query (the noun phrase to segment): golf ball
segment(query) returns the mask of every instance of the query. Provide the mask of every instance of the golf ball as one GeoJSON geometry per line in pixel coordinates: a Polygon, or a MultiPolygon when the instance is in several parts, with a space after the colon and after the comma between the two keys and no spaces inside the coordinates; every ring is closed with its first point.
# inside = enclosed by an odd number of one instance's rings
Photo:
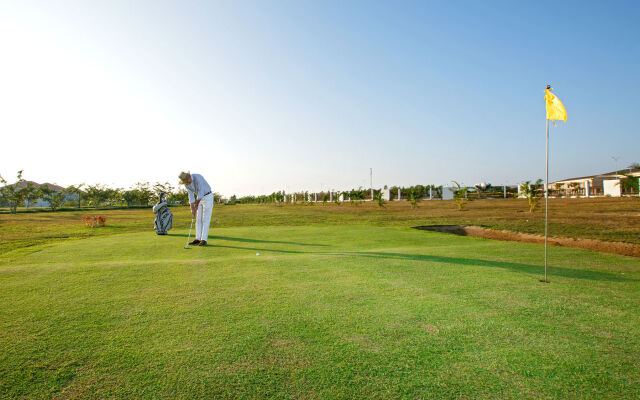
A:
{"type": "Polygon", "coordinates": [[[256,253],[256,256],[259,256],[260,254],[261,253],[256,253]]]}

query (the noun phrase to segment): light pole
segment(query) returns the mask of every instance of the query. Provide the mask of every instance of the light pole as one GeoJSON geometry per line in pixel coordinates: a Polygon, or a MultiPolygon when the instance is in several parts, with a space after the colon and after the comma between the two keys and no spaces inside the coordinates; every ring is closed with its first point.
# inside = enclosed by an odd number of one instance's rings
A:
{"type": "Polygon", "coordinates": [[[374,198],[374,193],[372,181],[372,168],[370,168],[370,185],[371,197],[372,202],[374,198]]]}
{"type": "Polygon", "coordinates": [[[611,159],[615,160],[614,161],[616,175],[618,172],[617,163],[620,157],[611,156],[611,159]]]}

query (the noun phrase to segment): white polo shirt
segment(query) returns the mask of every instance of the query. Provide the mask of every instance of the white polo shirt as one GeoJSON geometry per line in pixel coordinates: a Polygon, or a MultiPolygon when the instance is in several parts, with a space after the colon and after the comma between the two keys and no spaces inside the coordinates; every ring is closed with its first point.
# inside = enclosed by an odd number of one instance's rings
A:
{"type": "Polygon", "coordinates": [[[206,194],[211,192],[211,187],[203,177],[199,174],[191,174],[192,181],[191,185],[186,183],[184,185],[188,193],[189,203],[195,203],[196,199],[202,199],[206,194]]]}

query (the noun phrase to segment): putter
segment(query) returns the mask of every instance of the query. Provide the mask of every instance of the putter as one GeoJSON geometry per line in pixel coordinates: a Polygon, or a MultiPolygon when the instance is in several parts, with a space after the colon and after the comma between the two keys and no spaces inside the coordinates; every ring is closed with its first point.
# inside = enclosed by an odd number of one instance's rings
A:
{"type": "Polygon", "coordinates": [[[192,219],[191,224],[188,237],[186,247],[185,245],[184,249],[190,249],[189,244],[190,236],[193,224],[193,216],[192,219]]]}

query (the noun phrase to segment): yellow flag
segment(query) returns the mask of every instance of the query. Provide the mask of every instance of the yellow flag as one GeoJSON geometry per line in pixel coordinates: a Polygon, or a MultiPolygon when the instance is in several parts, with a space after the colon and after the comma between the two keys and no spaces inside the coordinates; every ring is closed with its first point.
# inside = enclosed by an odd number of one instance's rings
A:
{"type": "Polygon", "coordinates": [[[566,121],[567,119],[565,106],[562,103],[556,96],[551,93],[551,89],[545,89],[546,111],[546,119],[553,120],[559,120],[566,121]]]}

